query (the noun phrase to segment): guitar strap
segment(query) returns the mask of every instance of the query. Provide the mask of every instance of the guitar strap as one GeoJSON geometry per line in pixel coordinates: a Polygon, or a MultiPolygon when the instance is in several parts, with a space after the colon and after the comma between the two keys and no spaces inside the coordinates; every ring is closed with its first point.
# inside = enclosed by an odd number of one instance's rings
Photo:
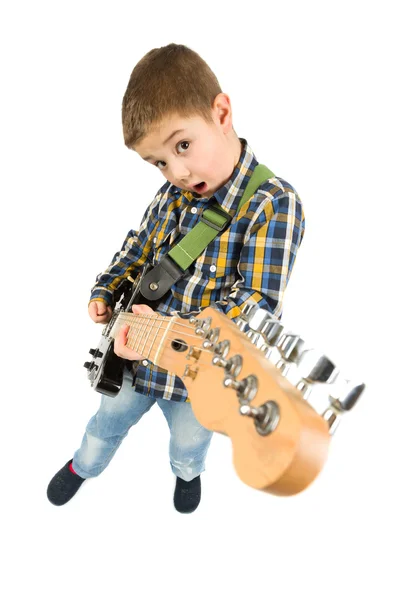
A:
{"type": "MultiPolygon", "coordinates": [[[[148,301],[157,301],[170,289],[174,283],[186,275],[189,267],[202,253],[209,243],[230,224],[232,217],[215,201],[200,213],[200,219],[196,226],[175,245],[161,260],[155,267],[147,271],[141,281],[140,292],[148,301]]],[[[248,182],[238,207],[237,212],[254,194],[261,184],[274,176],[273,172],[264,165],[258,164],[255,168],[248,182]]]]}

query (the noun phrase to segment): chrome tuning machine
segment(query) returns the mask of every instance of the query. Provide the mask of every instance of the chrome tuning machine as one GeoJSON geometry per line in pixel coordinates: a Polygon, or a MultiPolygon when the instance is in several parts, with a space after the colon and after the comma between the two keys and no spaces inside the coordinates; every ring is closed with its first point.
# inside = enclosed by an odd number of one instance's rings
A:
{"type": "Polygon", "coordinates": [[[276,347],[279,352],[281,357],[276,363],[276,367],[286,376],[291,366],[298,362],[301,353],[303,352],[305,343],[303,339],[298,335],[291,332],[287,332],[282,335],[277,342],[276,347]]]}
{"type": "Polygon", "coordinates": [[[251,341],[256,344],[268,359],[282,334],[284,328],[278,319],[274,318],[273,314],[255,304],[245,303],[242,314],[237,324],[242,331],[244,331],[251,341]]]}
{"type": "Polygon", "coordinates": [[[247,377],[240,381],[236,381],[234,377],[230,376],[226,377],[223,382],[224,386],[236,390],[238,398],[241,404],[248,403],[254,398],[257,392],[258,388],[258,380],[256,376],[252,375],[248,375],[247,377]]]}
{"type": "Polygon", "coordinates": [[[296,362],[301,379],[296,386],[301,392],[305,400],[308,399],[315,383],[331,384],[337,378],[339,371],[331,360],[316,349],[311,348],[303,351],[295,362],[296,362]]]}
{"type": "Polygon", "coordinates": [[[245,332],[248,327],[248,321],[249,317],[254,311],[254,310],[258,309],[258,305],[254,303],[250,302],[246,302],[241,310],[241,314],[236,321],[236,324],[241,331],[245,332]]]}
{"type": "Polygon", "coordinates": [[[241,355],[235,355],[231,357],[231,358],[227,360],[221,356],[215,355],[212,360],[212,364],[216,366],[223,367],[225,372],[236,377],[240,372],[242,368],[243,362],[241,355]]]}
{"type": "Polygon", "coordinates": [[[239,409],[241,415],[253,418],[256,429],[259,434],[263,436],[268,435],[274,431],[279,423],[280,413],[278,404],[274,400],[270,400],[258,407],[254,407],[247,404],[242,404],[239,409]]]}
{"type": "MultiPolygon", "coordinates": [[[[205,319],[199,319],[201,320],[196,319],[194,323],[196,325],[195,331],[196,335],[198,335],[202,337],[205,337],[210,330],[211,328],[211,317],[209,317],[205,319]]],[[[191,319],[189,319],[189,322],[191,322],[191,319]]]]}
{"type": "Polygon", "coordinates": [[[322,415],[328,423],[330,433],[333,434],[336,430],[342,416],[345,413],[352,409],[359,399],[365,389],[365,383],[355,383],[350,380],[343,379],[335,384],[334,391],[329,392],[329,398],[330,404],[323,413],[322,415]]]}

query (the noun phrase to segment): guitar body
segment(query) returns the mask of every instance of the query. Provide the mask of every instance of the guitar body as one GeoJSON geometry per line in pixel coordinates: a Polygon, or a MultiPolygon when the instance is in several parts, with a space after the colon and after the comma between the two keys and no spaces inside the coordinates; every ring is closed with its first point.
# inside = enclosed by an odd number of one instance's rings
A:
{"type": "Polygon", "coordinates": [[[139,363],[138,361],[128,361],[117,356],[114,352],[114,340],[110,335],[111,330],[120,313],[129,310],[133,304],[146,304],[155,310],[159,302],[152,302],[143,297],[140,291],[141,281],[151,265],[145,265],[142,271],[135,280],[124,279],[115,292],[114,296],[115,306],[110,320],[104,328],[97,348],[88,350],[92,357],[92,361],[84,364],[88,371],[88,377],[94,390],[100,393],[113,397],[117,395],[122,387],[124,367],[126,363],[131,369],[134,377],[139,363]]]}

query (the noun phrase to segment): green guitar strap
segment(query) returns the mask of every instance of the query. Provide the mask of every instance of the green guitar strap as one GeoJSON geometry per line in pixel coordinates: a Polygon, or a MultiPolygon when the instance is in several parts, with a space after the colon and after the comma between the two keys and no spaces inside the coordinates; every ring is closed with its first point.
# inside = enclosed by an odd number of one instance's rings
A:
{"type": "MultiPolygon", "coordinates": [[[[201,212],[199,221],[194,228],[173,247],[154,268],[148,271],[142,280],[140,290],[143,296],[149,300],[158,300],[171,288],[173,284],[186,274],[188,268],[200,255],[212,240],[229,225],[232,218],[216,201],[201,212]]],[[[251,198],[262,183],[275,176],[273,172],[264,165],[258,164],[251,175],[237,209],[237,213],[247,201],[251,198]]]]}

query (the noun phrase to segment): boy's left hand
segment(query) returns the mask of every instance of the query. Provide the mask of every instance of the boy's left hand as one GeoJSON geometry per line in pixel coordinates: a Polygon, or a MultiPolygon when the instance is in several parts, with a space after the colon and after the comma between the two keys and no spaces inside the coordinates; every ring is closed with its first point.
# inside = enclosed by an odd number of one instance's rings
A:
{"type": "MultiPolygon", "coordinates": [[[[135,360],[135,361],[144,359],[146,357],[139,354],[135,351],[130,349],[131,348],[126,347],[127,339],[128,332],[130,327],[129,325],[123,325],[114,340],[114,351],[116,355],[122,358],[129,360],[135,360]]],[[[156,312],[147,305],[143,304],[136,304],[131,307],[134,314],[153,313],[156,312]]]]}

